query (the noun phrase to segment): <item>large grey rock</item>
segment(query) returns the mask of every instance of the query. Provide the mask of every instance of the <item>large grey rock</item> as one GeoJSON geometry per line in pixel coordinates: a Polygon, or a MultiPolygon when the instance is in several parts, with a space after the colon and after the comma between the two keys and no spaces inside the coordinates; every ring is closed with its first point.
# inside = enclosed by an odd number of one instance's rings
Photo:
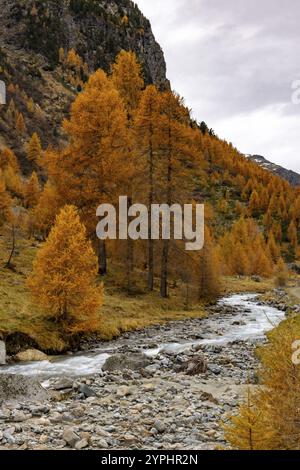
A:
{"type": "Polygon", "coordinates": [[[4,341],[0,341],[0,365],[5,365],[6,363],[6,347],[4,341]]]}
{"type": "Polygon", "coordinates": [[[120,354],[114,355],[108,358],[105,363],[103,367],[103,371],[110,371],[108,372],[119,370],[126,370],[124,369],[133,370],[138,370],[143,369],[151,364],[151,360],[143,354],[137,353],[133,354],[120,354]]]}
{"type": "Polygon", "coordinates": [[[37,380],[32,377],[28,377],[17,375],[4,374],[0,374],[0,400],[20,399],[27,398],[31,401],[42,401],[48,398],[48,393],[41,385],[37,380]]]}

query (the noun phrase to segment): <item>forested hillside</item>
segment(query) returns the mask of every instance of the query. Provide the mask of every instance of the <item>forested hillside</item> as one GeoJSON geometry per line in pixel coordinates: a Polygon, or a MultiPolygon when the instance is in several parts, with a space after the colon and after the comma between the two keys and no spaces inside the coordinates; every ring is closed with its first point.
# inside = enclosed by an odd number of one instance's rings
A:
{"type": "MultiPolygon", "coordinates": [[[[214,300],[222,290],[222,276],[255,276],[259,278],[270,278],[284,269],[284,262],[295,263],[299,256],[300,190],[245,158],[230,143],[220,140],[206,124],[193,121],[183,99],[171,90],[166,79],[163,56],[151,33],[150,25],[131,2],[116,5],[112,2],[46,2],[3,4],[6,14],[1,20],[5,30],[1,59],[1,70],[8,89],[8,105],[1,107],[1,226],[6,269],[15,270],[18,258],[23,256],[18,250],[18,240],[29,239],[47,243],[38,256],[36,270],[49,269],[42,255],[51,246],[52,234],[65,211],[79,223],[97,257],[94,283],[98,284],[101,278],[112,280],[121,290],[131,294],[159,290],[162,298],[168,299],[178,284],[184,286],[182,300],[187,308],[195,302],[214,300]],[[151,204],[205,203],[205,248],[198,252],[186,252],[183,242],[145,240],[100,242],[96,236],[96,210],[99,204],[107,202],[117,205],[120,195],[127,195],[130,204],[143,203],[150,209],[151,204]],[[90,30],[83,25],[96,23],[99,28],[104,20],[108,29],[114,27],[115,48],[111,56],[105,46],[105,63],[91,60],[90,51],[94,45],[90,30]],[[57,45],[49,51],[43,42],[30,41],[37,34],[60,27],[63,20],[62,36],[56,34],[57,45]],[[116,54],[121,44],[138,52],[121,50],[116,54]],[[89,46],[85,52],[80,46],[82,42],[89,46]],[[27,66],[16,67],[17,59],[27,66]],[[73,34],[80,25],[81,34],[73,34]]],[[[61,306],[55,285],[48,289],[44,278],[45,295],[40,303],[63,321],[76,323],[76,307],[61,306]]],[[[58,258],[62,259],[65,248],[54,244],[58,258]]],[[[98,322],[80,322],[92,331],[98,322]]],[[[72,251],[68,255],[70,264],[76,255],[72,251]]],[[[53,265],[52,282],[59,267],[53,265]]],[[[83,281],[73,279],[74,288],[83,281]]],[[[63,290],[62,297],[71,295],[63,290]]],[[[99,308],[95,301],[94,310],[99,308]]]]}

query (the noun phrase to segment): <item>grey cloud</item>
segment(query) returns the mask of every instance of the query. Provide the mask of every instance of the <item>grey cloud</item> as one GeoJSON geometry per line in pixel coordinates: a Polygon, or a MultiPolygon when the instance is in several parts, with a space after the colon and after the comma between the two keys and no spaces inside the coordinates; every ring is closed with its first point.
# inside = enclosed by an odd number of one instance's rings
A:
{"type": "MultiPolygon", "coordinates": [[[[272,107],[282,117],[282,127],[287,126],[287,135],[291,121],[295,127],[295,120],[288,119],[289,115],[299,116],[300,129],[300,106],[291,105],[292,82],[300,77],[300,63],[297,52],[297,46],[300,40],[299,20],[300,16],[300,3],[293,0],[225,0],[155,0],[137,0],[138,5],[153,19],[153,25],[157,38],[165,50],[170,78],[176,90],[186,98],[187,102],[199,119],[204,119],[218,131],[218,124],[228,118],[229,120],[240,115],[246,116],[272,107]]],[[[294,144],[294,158],[291,154],[289,161],[294,160],[294,167],[300,169],[297,157],[300,142],[293,128],[294,144]]],[[[254,134],[252,140],[261,141],[261,136],[254,134]]],[[[278,142],[273,154],[278,155],[278,146],[283,144],[278,142]]],[[[268,151],[273,148],[269,145],[265,145],[268,151]]],[[[232,137],[239,143],[238,135],[232,137]]],[[[274,136],[274,148],[276,144],[276,136],[274,136]]]]}

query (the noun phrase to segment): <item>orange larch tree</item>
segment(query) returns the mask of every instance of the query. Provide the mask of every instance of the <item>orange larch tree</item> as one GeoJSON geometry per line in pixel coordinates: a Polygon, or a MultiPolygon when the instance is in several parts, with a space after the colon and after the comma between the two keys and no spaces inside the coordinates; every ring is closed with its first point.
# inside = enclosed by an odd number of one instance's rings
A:
{"type": "Polygon", "coordinates": [[[80,221],[77,209],[73,206],[65,206],[59,214],[46,242],[39,251],[33,266],[33,270],[27,281],[29,289],[36,304],[45,309],[50,319],[60,324],[63,333],[69,334],[93,331],[99,327],[100,318],[99,311],[103,297],[102,286],[96,286],[96,277],[98,269],[97,260],[90,241],[87,240],[85,227],[80,221]]]}

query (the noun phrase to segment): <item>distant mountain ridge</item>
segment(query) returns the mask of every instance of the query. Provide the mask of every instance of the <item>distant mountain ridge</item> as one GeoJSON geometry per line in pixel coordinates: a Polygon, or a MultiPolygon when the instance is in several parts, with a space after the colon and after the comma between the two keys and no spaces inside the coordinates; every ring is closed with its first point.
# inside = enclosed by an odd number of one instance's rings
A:
{"type": "Polygon", "coordinates": [[[277,175],[286,180],[293,186],[300,186],[300,173],[299,175],[296,171],[289,170],[279,165],[273,163],[268,160],[264,157],[260,155],[246,155],[247,158],[252,161],[256,163],[265,169],[277,175]]]}

